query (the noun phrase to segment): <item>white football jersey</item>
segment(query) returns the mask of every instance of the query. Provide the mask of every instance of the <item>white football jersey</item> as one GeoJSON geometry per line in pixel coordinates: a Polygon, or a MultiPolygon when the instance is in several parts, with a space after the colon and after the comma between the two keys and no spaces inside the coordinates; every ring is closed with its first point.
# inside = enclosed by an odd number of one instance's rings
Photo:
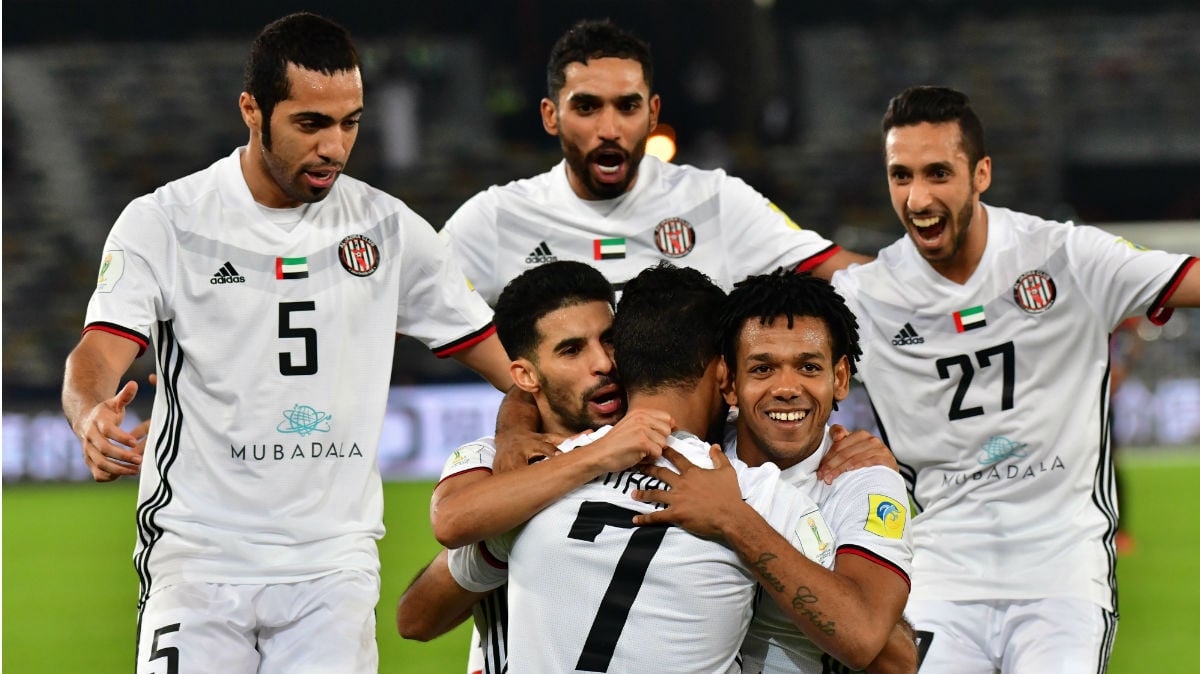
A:
{"type": "MultiPolygon", "coordinates": [[[[807,555],[832,570],[836,569],[836,558],[849,554],[866,558],[894,572],[908,584],[912,566],[911,538],[907,524],[909,506],[904,480],[897,472],[886,467],[875,466],[843,473],[829,485],[816,477],[816,469],[832,444],[827,426],[823,443],[812,455],[781,473],[782,478],[811,497],[816,503],[828,528],[817,538],[826,546],[816,555],[807,555]]],[[[755,614],[742,648],[744,674],[822,674],[847,670],[804,635],[769,595],[760,593],[755,614]]],[[[736,454],[736,442],[726,442],[726,453],[736,454]]],[[[823,525],[815,520],[810,526],[815,528],[823,525]]]]}
{"type": "MultiPolygon", "coordinates": [[[[561,672],[586,671],[739,672],[737,653],[751,618],[755,580],[734,551],[721,544],[696,537],[676,527],[633,527],[632,519],[636,513],[653,511],[657,506],[632,500],[630,490],[659,488],[661,482],[633,470],[608,474],[580,487],[539,513],[517,532],[451,556],[453,574],[465,588],[483,591],[505,581],[495,559],[507,559],[510,620],[508,635],[510,672],[561,672]]],[[[734,459],[744,498],[795,546],[816,555],[819,547],[810,519],[821,532],[828,530],[814,501],[782,480],[774,467],[749,468],[734,459]]],[[[711,468],[707,444],[694,436],[678,433],[669,437],[669,444],[698,466],[711,468]]],[[[601,438],[611,427],[564,443],[565,451],[601,438]]],[[[658,465],[674,468],[663,459],[658,465]]]]}
{"type": "Polygon", "coordinates": [[[637,180],[629,192],[610,200],[590,201],[578,198],[568,183],[565,160],[546,173],[484,190],[466,202],[447,222],[442,232],[472,283],[490,305],[494,305],[503,287],[519,274],[542,263],[560,260],[584,261],[598,268],[618,289],[644,269],[663,260],[702,271],[726,291],[748,275],[771,272],[779,266],[809,270],[838,251],[838,247],[813,231],[802,229],[759,192],[721,170],[704,170],[667,163],[648,155],[640,162],[637,180]]]}
{"type": "Polygon", "coordinates": [[[1123,318],[1148,308],[1153,319],[1164,322],[1171,312],[1161,307],[1192,260],[1186,256],[1146,250],[1092,227],[1053,222],[988,205],[988,238],[983,257],[971,278],[962,286],[943,278],[923,260],[907,236],[881,251],[877,261],[837,273],[832,280],[858,318],[864,353],[857,370],[874,406],[882,435],[900,463],[918,512],[913,520],[913,599],[971,600],[1076,597],[1115,611],[1114,537],[1117,513],[1109,439],[1109,334],[1123,318]]]}
{"type": "Polygon", "coordinates": [[[152,416],[154,424],[141,470],[135,560],[144,592],[176,582],[251,583],[294,582],[349,568],[378,572],[377,539],[382,536],[382,490],[376,455],[383,421],[396,331],[413,335],[442,356],[485,338],[493,331],[489,307],[473,292],[434,229],[400,201],[349,176],[341,176],[324,200],[292,210],[294,227],[279,227],[252,197],[241,172],[238,150],[206,169],[166,185],[132,202],[117,220],[107,240],[97,287],[88,307],[85,330],[105,330],[153,347],[158,379],[152,416]]]}
{"type": "MultiPolygon", "coordinates": [[[[451,574],[461,587],[473,591],[490,593],[471,608],[478,642],[472,644],[473,653],[481,665],[484,674],[502,674],[507,672],[507,642],[508,622],[507,591],[503,584],[507,581],[508,569],[507,558],[498,558],[489,550],[487,541],[481,541],[471,545],[448,550],[448,564],[451,574]]],[[[477,471],[492,472],[496,450],[494,437],[488,436],[463,445],[456,449],[446,461],[439,482],[461,474],[477,471]]]]}

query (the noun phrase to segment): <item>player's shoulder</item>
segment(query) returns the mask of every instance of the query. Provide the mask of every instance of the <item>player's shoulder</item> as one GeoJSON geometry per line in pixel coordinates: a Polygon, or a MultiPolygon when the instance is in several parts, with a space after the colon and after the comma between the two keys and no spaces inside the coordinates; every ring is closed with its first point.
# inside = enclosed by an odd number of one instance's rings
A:
{"type": "Polygon", "coordinates": [[[452,473],[465,468],[477,466],[485,466],[490,467],[494,461],[496,451],[495,440],[493,436],[487,436],[461,445],[454,450],[447,459],[444,473],[452,473]]]}
{"type": "Polygon", "coordinates": [[[894,499],[903,498],[908,491],[903,478],[896,470],[886,466],[868,466],[848,471],[837,476],[830,486],[831,497],[839,500],[860,498],[873,494],[880,494],[894,499]]]}
{"type": "Polygon", "coordinates": [[[177,208],[191,209],[196,202],[211,194],[220,195],[223,178],[228,179],[230,174],[236,170],[240,178],[240,168],[235,155],[221,158],[205,168],[166,183],[150,193],[134,200],[131,205],[160,208],[167,211],[177,208]]]}

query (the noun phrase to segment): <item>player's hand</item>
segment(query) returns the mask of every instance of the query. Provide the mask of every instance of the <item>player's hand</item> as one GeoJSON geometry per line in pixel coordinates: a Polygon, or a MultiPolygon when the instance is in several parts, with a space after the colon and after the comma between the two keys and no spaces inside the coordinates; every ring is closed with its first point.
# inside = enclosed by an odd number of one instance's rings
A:
{"type": "Polygon", "coordinates": [[[121,428],[126,408],[136,395],[139,385],[134,381],[129,381],[115,396],[98,404],[84,417],[76,431],[80,438],[85,462],[97,482],[109,482],[125,475],[138,475],[143,452],[138,448],[139,438],[133,433],[126,432],[121,428]]]}
{"type": "Polygon", "coordinates": [[[822,459],[817,469],[817,477],[829,485],[836,477],[849,471],[870,466],[884,466],[898,471],[898,465],[892,452],[880,439],[864,430],[849,432],[842,425],[835,424],[830,427],[830,436],[833,442],[828,452],[822,459]]]}
{"type": "Polygon", "coordinates": [[[679,526],[696,535],[712,539],[721,539],[730,528],[737,525],[737,517],[744,503],[735,471],[728,459],[717,445],[711,445],[709,453],[714,465],[712,470],[698,467],[677,451],[669,447],[663,449],[663,456],[679,469],[679,474],[659,466],[646,467],[640,471],[663,482],[669,489],[634,490],[631,495],[634,499],[643,502],[666,504],[668,508],[635,516],[634,523],[638,525],[670,524],[679,526]]]}
{"type": "Polygon", "coordinates": [[[492,470],[496,474],[516,469],[561,453],[557,446],[567,438],[556,433],[545,433],[515,429],[496,436],[496,452],[492,470]]]}
{"type": "Polygon", "coordinates": [[[585,451],[597,461],[597,474],[624,470],[639,463],[652,464],[663,452],[669,435],[674,428],[674,419],[664,411],[649,409],[638,409],[627,414],[602,438],[575,451],[585,451]]]}

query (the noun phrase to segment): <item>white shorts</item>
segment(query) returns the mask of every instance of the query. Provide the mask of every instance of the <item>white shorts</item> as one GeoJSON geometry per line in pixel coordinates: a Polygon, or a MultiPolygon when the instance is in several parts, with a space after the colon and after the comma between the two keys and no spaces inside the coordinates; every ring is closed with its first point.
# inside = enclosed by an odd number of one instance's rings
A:
{"type": "Polygon", "coordinates": [[[375,612],[379,597],[378,576],[359,571],[342,571],[304,582],[262,585],[238,584],[184,583],[163,588],[150,594],[139,614],[136,673],[142,674],[376,674],[378,670],[375,612]]]}
{"type": "Polygon", "coordinates": [[[1057,674],[1101,674],[1106,671],[1117,626],[1117,616],[1090,601],[1067,598],[1048,598],[1035,600],[939,601],[910,599],[904,613],[918,634],[919,653],[923,653],[919,674],[1012,674],[1030,672],[1053,672],[1057,674]]]}

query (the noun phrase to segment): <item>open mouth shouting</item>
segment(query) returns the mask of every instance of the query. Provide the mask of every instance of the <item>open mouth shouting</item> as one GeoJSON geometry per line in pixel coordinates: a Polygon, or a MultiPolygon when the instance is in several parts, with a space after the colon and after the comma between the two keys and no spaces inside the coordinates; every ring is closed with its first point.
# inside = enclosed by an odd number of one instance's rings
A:
{"type": "Polygon", "coordinates": [[[625,179],[628,172],[628,153],[618,147],[603,146],[590,153],[589,162],[593,168],[594,177],[598,182],[612,184],[620,183],[625,179]]]}
{"type": "Polygon", "coordinates": [[[613,417],[621,414],[624,408],[625,402],[621,389],[614,383],[605,384],[594,390],[588,398],[588,405],[594,417],[603,418],[613,417]]]}

